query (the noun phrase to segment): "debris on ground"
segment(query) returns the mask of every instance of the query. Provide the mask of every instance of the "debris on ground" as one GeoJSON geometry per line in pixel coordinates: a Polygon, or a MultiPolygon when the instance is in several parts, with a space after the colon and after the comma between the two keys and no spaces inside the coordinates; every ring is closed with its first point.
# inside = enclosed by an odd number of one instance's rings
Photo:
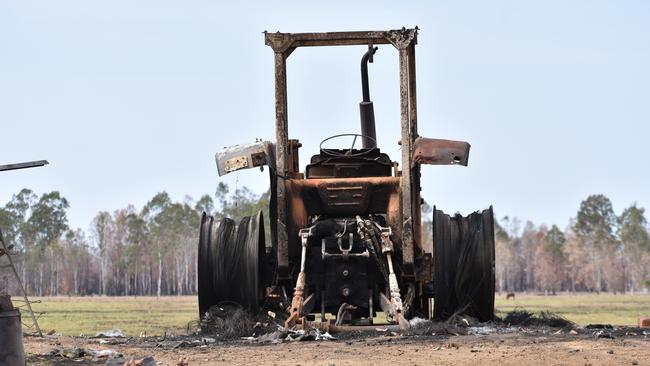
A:
{"type": "Polygon", "coordinates": [[[257,337],[242,337],[239,339],[257,343],[276,343],[300,341],[318,341],[337,340],[328,332],[323,332],[317,329],[310,329],[304,330],[300,329],[294,330],[286,330],[281,328],[273,332],[263,334],[257,337]]]}
{"type": "Polygon", "coordinates": [[[614,328],[611,324],[590,324],[586,326],[585,325],[585,329],[610,329],[610,330],[614,328]]]}
{"type": "Polygon", "coordinates": [[[314,341],[327,340],[336,340],[329,332],[322,332],[317,329],[310,329],[306,330],[289,330],[285,340],[290,341],[309,341],[316,340],[314,341]]]}
{"type": "Polygon", "coordinates": [[[107,349],[103,349],[99,350],[88,348],[84,348],[77,347],[73,348],[55,348],[49,352],[49,356],[53,356],[62,357],[68,359],[81,359],[87,356],[91,357],[96,360],[96,359],[107,358],[111,359],[120,357],[123,355],[115,350],[107,349]]]}
{"type": "Polygon", "coordinates": [[[95,338],[114,338],[125,337],[124,333],[119,329],[116,328],[108,331],[99,332],[93,337],[95,338]]]}
{"type": "Polygon", "coordinates": [[[117,358],[109,360],[104,364],[107,366],[157,366],[157,364],[153,357],[145,357],[147,358],[137,359],[137,360],[132,358],[128,360],[121,358],[117,358]]]}
{"type": "Polygon", "coordinates": [[[611,333],[611,332],[603,330],[601,330],[595,333],[596,338],[614,339],[615,338],[611,333]]]}
{"type": "Polygon", "coordinates": [[[238,305],[229,303],[210,307],[209,311],[205,314],[200,323],[200,330],[202,334],[208,334],[213,336],[215,340],[232,340],[248,336],[256,337],[260,335],[273,332],[278,329],[278,325],[273,318],[266,314],[260,314],[256,316],[251,315],[238,305]]]}
{"type": "Polygon", "coordinates": [[[87,348],[86,353],[95,358],[113,358],[120,357],[123,355],[118,352],[110,349],[96,350],[92,349],[88,349],[87,348]]]}
{"type": "Polygon", "coordinates": [[[537,314],[521,309],[516,309],[511,312],[509,312],[503,320],[507,325],[532,326],[547,326],[557,328],[574,328],[576,324],[559,315],[548,311],[542,311],[537,314]]]}
{"type": "Polygon", "coordinates": [[[85,350],[82,348],[70,348],[62,349],[54,348],[54,349],[50,351],[49,355],[53,356],[57,356],[65,358],[73,359],[78,358],[85,356],[85,350]]]}

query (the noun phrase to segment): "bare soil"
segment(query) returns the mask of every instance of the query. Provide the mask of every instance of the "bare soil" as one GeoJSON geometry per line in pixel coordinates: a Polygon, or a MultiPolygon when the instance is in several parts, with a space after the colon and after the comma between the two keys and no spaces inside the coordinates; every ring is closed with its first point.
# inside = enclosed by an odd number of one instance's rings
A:
{"type": "Polygon", "coordinates": [[[514,328],[485,335],[457,335],[446,333],[405,336],[390,334],[341,336],[335,341],[300,341],[258,344],[243,340],[203,344],[200,337],[150,338],[131,338],[99,339],[58,336],[50,336],[43,338],[25,337],[25,348],[29,365],[104,365],[107,359],[93,359],[89,356],[73,358],[48,355],[52,350],[69,348],[100,349],[110,349],[121,353],[126,360],[152,356],[159,365],[186,365],[178,360],[185,359],[188,365],[410,365],[455,365],[470,364],[476,366],[486,364],[513,365],[650,365],[650,330],[614,330],[605,338],[596,330],[584,330],[576,334],[566,329],[540,328],[514,328]]]}

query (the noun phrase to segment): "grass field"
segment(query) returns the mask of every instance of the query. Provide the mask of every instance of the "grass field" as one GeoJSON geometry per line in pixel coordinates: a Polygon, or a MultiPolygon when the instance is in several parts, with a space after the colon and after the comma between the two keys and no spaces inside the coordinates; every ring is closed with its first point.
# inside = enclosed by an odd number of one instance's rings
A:
{"type": "MultiPolygon", "coordinates": [[[[45,331],[53,330],[66,335],[95,335],[96,332],[119,328],[128,335],[136,336],[144,332],[148,335],[161,335],[165,333],[182,334],[186,331],[188,323],[197,320],[197,298],[193,296],[179,297],[74,297],[32,298],[41,302],[33,305],[35,311],[44,312],[38,322],[45,331]]],[[[517,307],[536,312],[546,310],[553,312],[581,325],[593,323],[608,323],[618,325],[636,325],[640,316],[650,316],[650,295],[612,295],[606,294],[594,295],[588,294],[572,295],[542,296],[517,294],[515,300],[505,300],[505,296],[496,296],[497,315],[501,316],[517,307]]],[[[27,314],[23,312],[23,323],[30,324],[30,320],[27,314]]]]}
{"type": "Polygon", "coordinates": [[[506,300],[504,296],[496,296],[495,303],[497,315],[501,316],[517,307],[536,312],[547,310],[564,317],[580,325],[584,325],[596,323],[604,323],[616,325],[628,325],[633,326],[638,324],[638,318],[642,316],[650,316],[650,295],[582,294],[575,295],[565,294],[554,296],[544,296],[516,294],[515,300],[506,300]]]}
{"type": "MultiPolygon", "coordinates": [[[[54,330],[58,333],[75,336],[82,334],[94,336],[97,332],[110,330],[116,328],[131,336],[137,336],[144,332],[148,335],[161,335],[165,333],[184,334],[189,323],[198,319],[197,296],[172,297],[111,297],[95,296],[93,297],[59,297],[29,298],[41,302],[32,305],[35,312],[42,312],[38,324],[46,331],[54,330]]],[[[29,315],[23,311],[22,318],[24,324],[32,324],[29,315]]]]}

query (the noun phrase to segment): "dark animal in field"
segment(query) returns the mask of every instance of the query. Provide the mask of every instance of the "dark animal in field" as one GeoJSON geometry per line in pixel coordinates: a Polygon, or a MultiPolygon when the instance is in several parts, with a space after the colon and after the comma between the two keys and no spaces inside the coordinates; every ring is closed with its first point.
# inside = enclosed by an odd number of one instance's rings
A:
{"type": "Polygon", "coordinates": [[[507,293],[506,298],[506,300],[513,299],[514,301],[515,297],[515,293],[513,292],[509,292],[511,293],[507,293]]]}

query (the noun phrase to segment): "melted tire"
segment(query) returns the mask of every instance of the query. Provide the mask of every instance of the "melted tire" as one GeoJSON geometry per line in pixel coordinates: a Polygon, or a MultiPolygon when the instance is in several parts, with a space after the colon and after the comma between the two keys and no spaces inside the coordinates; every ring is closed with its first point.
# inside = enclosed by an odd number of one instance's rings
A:
{"type": "Polygon", "coordinates": [[[214,221],[212,216],[208,216],[205,212],[202,214],[198,247],[198,293],[199,311],[200,319],[208,311],[210,306],[215,303],[212,278],[212,264],[209,258],[209,253],[210,235],[214,221]]]}
{"type": "Polygon", "coordinates": [[[202,219],[199,247],[199,308],[202,315],[212,306],[229,303],[238,305],[251,313],[255,313],[259,310],[264,297],[264,291],[267,284],[266,255],[263,216],[261,212],[254,216],[245,217],[237,224],[232,219],[224,218],[215,224],[212,217],[202,219]],[[213,224],[206,226],[206,222],[213,224]]]}
{"type": "Polygon", "coordinates": [[[479,212],[475,212],[464,218],[458,214],[452,217],[434,209],[434,303],[434,317],[440,319],[446,319],[456,314],[462,314],[474,317],[481,321],[488,321],[494,319],[494,290],[495,286],[494,267],[494,225],[492,208],[479,212]]]}

